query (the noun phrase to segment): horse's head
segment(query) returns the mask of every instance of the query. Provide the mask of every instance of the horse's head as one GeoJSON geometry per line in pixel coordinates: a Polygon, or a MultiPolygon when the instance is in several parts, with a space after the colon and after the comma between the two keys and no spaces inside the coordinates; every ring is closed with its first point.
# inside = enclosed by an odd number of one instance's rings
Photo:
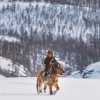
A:
{"type": "Polygon", "coordinates": [[[57,68],[57,74],[60,75],[64,75],[65,72],[61,65],[59,64],[57,68]]]}
{"type": "Polygon", "coordinates": [[[53,63],[49,64],[51,65],[53,73],[60,75],[63,75],[65,72],[61,65],[58,63],[53,63]]]}

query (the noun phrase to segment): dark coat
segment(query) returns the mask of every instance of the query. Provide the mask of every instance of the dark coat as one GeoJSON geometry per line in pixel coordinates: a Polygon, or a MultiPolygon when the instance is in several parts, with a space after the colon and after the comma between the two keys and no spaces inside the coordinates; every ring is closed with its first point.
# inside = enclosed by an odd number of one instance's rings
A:
{"type": "Polygon", "coordinates": [[[54,62],[57,62],[54,57],[46,57],[44,61],[45,67],[45,72],[48,72],[50,65],[51,59],[53,63],[54,62]]]}

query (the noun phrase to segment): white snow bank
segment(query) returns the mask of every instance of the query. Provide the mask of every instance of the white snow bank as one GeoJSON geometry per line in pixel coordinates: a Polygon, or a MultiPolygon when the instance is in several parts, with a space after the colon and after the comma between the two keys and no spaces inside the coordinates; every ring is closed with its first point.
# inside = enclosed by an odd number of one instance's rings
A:
{"type": "Polygon", "coordinates": [[[6,78],[4,76],[0,75],[0,79],[6,78]]]}
{"type": "Polygon", "coordinates": [[[83,72],[84,73],[80,73],[80,71],[73,71],[69,77],[78,78],[87,78],[96,79],[100,79],[100,62],[96,62],[96,63],[91,64],[88,66],[87,67],[83,72]]]}
{"type": "Polygon", "coordinates": [[[91,64],[84,70],[83,75],[84,78],[99,78],[100,80],[100,62],[96,62],[96,63],[91,64]]]}
{"type": "Polygon", "coordinates": [[[13,62],[9,59],[3,58],[5,57],[0,57],[0,70],[2,70],[2,72],[6,71],[6,73],[12,74],[10,73],[15,73],[16,76],[26,76],[26,72],[24,66],[22,65],[17,64],[13,64],[13,62]]]}
{"type": "Polygon", "coordinates": [[[82,78],[82,76],[80,72],[78,71],[74,71],[74,73],[73,71],[69,77],[80,78],[82,78]]]}

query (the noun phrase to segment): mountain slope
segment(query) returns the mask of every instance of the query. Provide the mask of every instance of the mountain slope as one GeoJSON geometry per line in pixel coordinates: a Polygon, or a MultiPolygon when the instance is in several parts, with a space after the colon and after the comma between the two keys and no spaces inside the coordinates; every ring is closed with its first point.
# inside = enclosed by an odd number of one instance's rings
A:
{"type": "MultiPolygon", "coordinates": [[[[80,37],[80,33],[84,39],[85,41],[87,37],[88,36],[93,35],[95,32],[95,28],[94,26],[96,25],[97,34],[99,34],[98,27],[99,29],[99,23],[98,22],[100,21],[99,12],[100,12],[97,8],[96,12],[94,9],[87,7],[82,7],[67,5],[59,5],[55,4],[53,5],[49,3],[38,3],[34,2],[30,3],[26,2],[19,2],[11,3],[1,2],[0,19],[0,24],[1,32],[3,35],[6,34],[12,36],[16,36],[16,34],[22,35],[25,33],[29,35],[30,37],[31,33],[33,34],[45,34],[43,33],[49,34],[53,34],[54,36],[54,38],[58,38],[56,36],[65,34],[63,35],[67,38],[70,36],[75,38],[76,37],[80,37]],[[96,24],[97,22],[98,24],[96,24]]],[[[41,38],[41,35],[40,36],[39,38],[41,38]]]]}
{"type": "Polygon", "coordinates": [[[17,63],[16,64],[14,63],[9,59],[3,58],[5,57],[0,57],[0,74],[1,74],[7,77],[12,76],[20,76],[18,77],[23,76],[27,76],[27,69],[24,68],[24,66],[17,63]]]}
{"type": "Polygon", "coordinates": [[[80,73],[80,71],[75,71],[71,73],[70,77],[78,78],[82,78],[95,79],[100,79],[100,62],[95,62],[97,63],[93,63],[87,66],[85,70],[83,70],[83,73],[80,73]]]}
{"type": "Polygon", "coordinates": [[[82,78],[95,78],[100,79],[100,62],[96,62],[96,63],[91,64],[88,66],[87,67],[84,71],[82,76],[84,77],[82,78]]]}

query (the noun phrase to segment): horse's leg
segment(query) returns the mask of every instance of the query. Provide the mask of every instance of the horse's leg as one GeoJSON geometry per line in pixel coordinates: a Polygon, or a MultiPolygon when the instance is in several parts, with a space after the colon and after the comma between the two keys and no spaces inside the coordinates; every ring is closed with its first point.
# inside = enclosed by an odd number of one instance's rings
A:
{"type": "Polygon", "coordinates": [[[52,89],[52,84],[49,84],[49,88],[50,94],[51,96],[53,94],[52,89]]]}
{"type": "Polygon", "coordinates": [[[47,85],[45,82],[44,87],[44,91],[46,94],[47,85]]]}
{"type": "Polygon", "coordinates": [[[55,83],[55,87],[57,91],[58,90],[60,89],[58,85],[58,78],[55,83]]]}
{"type": "Polygon", "coordinates": [[[39,86],[39,91],[38,92],[39,94],[42,93],[42,81],[40,81],[39,86]]]}
{"type": "Polygon", "coordinates": [[[57,83],[55,86],[58,91],[60,89],[57,83]]]}

